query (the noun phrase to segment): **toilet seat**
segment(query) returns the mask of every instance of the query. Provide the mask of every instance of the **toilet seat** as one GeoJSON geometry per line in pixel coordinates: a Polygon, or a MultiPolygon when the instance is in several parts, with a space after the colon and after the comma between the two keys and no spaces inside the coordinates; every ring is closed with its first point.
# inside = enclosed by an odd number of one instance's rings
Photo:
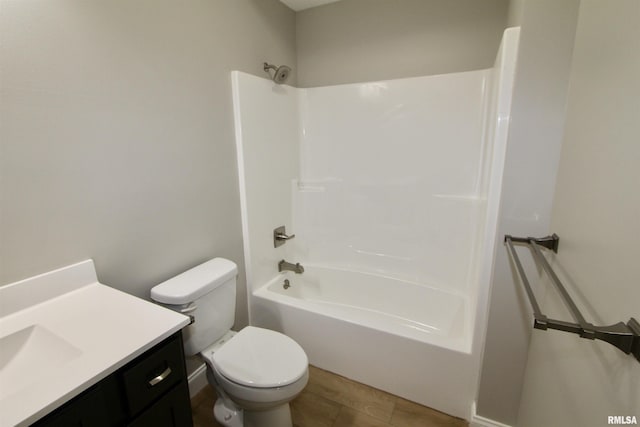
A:
{"type": "Polygon", "coordinates": [[[213,353],[213,363],[218,373],[230,381],[245,387],[260,388],[276,388],[292,384],[304,377],[308,368],[308,359],[303,349],[292,339],[281,333],[257,327],[247,326],[239,332],[217,351],[213,353]]]}

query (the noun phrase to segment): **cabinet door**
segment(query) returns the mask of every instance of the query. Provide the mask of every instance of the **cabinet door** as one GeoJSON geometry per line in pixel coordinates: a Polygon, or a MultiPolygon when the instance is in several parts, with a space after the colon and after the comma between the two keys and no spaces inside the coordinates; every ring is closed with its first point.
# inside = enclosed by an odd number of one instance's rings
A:
{"type": "Polygon", "coordinates": [[[187,383],[183,381],[166,395],[156,402],[130,424],[129,427],[193,427],[189,397],[189,393],[187,383]]]}
{"type": "Polygon", "coordinates": [[[102,386],[98,385],[84,394],[45,418],[35,423],[32,427],[111,427],[112,425],[105,403],[102,386]]]}

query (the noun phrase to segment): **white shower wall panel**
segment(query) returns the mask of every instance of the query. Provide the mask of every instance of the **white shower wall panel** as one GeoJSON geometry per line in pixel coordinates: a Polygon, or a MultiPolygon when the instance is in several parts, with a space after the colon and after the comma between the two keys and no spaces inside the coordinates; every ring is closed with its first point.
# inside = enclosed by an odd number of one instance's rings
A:
{"type": "Polygon", "coordinates": [[[279,260],[286,257],[289,247],[285,246],[275,249],[273,243],[273,229],[284,224],[289,232],[292,228],[292,214],[290,184],[298,175],[298,128],[298,110],[296,88],[284,85],[277,85],[271,81],[240,72],[234,70],[232,77],[235,117],[235,126],[240,188],[241,209],[244,240],[244,251],[248,284],[265,283],[278,273],[277,265],[279,260]]]}
{"type": "Polygon", "coordinates": [[[397,80],[306,89],[299,92],[301,128],[300,163],[300,180],[293,185],[294,222],[297,233],[305,238],[296,241],[296,249],[307,262],[381,273],[466,293],[479,222],[478,210],[483,208],[484,198],[479,185],[484,152],[483,137],[484,106],[490,70],[468,72],[397,80]]]}

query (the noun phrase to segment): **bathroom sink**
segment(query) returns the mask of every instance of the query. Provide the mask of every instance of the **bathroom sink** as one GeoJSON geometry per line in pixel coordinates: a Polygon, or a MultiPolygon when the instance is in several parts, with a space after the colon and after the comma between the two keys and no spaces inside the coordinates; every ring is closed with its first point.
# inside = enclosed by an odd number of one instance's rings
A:
{"type": "Polygon", "coordinates": [[[189,323],[188,317],[104,285],[98,282],[93,261],[87,260],[13,283],[0,286],[0,427],[10,426],[23,427],[29,426],[65,403],[74,398],[178,331],[189,323]]]}
{"type": "Polygon", "coordinates": [[[5,385],[0,388],[0,400],[33,384],[43,381],[47,381],[48,376],[58,371],[61,366],[68,363],[82,354],[80,350],[64,339],[42,326],[36,324],[24,328],[0,338],[0,384],[5,385]]]}

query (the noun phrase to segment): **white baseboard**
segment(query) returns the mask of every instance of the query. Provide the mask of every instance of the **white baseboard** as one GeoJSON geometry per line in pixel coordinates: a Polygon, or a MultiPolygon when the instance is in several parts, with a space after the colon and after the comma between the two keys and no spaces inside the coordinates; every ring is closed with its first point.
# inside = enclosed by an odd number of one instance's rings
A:
{"type": "Polygon", "coordinates": [[[197,394],[205,387],[207,386],[208,382],[206,375],[206,366],[204,363],[188,376],[188,382],[190,398],[192,398],[197,394]]]}
{"type": "Polygon", "coordinates": [[[472,407],[471,414],[470,427],[512,427],[510,426],[481,416],[476,414],[476,402],[473,402],[472,407]]]}

